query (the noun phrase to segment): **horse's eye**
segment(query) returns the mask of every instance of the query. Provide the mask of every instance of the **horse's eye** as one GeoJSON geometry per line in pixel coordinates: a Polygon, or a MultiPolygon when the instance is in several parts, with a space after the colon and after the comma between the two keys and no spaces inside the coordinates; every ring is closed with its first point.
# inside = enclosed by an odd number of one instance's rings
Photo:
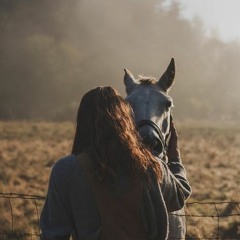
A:
{"type": "Polygon", "coordinates": [[[162,126],[162,131],[165,133],[167,130],[168,125],[168,121],[166,117],[163,121],[162,126]]]}
{"type": "Polygon", "coordinates": [[[171,101],[167,101],[166,106],[167,110],[168,109],[173,106],[172,102],[171,101]]]}

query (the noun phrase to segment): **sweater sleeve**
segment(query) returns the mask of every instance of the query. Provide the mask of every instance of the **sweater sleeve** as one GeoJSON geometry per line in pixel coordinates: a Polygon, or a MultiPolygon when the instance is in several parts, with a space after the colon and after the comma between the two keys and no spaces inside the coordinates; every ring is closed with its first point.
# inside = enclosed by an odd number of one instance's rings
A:
{"type": "Polygon", "coordinates": [[[41,215],[40,220],[41,236],[41,240],[69,240],[70,236],[73,231],[73,227],[71,223],[69,215],[62,199],[60,195],[58,180],[57,169],[56,165],[52,170],[50,178],[47,196],[41,215]]]}
{"type": "Polygon", "coordinates": [[[187,199],[190,197],[191,193],[191,188],[186,176],[186,172],[185,169],[181,163],[181,161],[171,162],[168,163],[168,164],[161,160],[159,160],[162,166],[162,171],[163,177],[161,185],[160,184],[164,199],[168,212],[171,212],[179,210],[183,208],[185,204],[187,199]]]}

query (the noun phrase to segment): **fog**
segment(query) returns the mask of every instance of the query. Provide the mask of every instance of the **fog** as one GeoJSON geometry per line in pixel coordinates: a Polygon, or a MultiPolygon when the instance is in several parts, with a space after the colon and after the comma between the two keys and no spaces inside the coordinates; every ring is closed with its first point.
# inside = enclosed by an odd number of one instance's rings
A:
{"type": "Polygon", "coordinates": [[[171,58],[175,58],[177,69],[175,83],[170,93],[174,100],[174,113],[178,119],[216,120],[232,120],[239,121],[240,117],[239,105],[240,95],[240,75],[239,71],[240,43],[236,41],[226,43],[216,36],[208,36],[201,19],[187,20],[181,17],[179,4],[175,2],[167,9],[162,7],[163,0],[123,0],[119,1],[101,0],[85,0],[51,1],[43,0],[39,1],[27,0],[0,0],[0,116],[0,120],[30,119],[39,120],[75,120],[76,111],[81,98],[86,91],[97,86],[111,85],[116,88],[125,96],[123,81],[124,68],[128,68],[135,75],[141,74],[154,76],[158,78],[165,70],[171,58]]]}

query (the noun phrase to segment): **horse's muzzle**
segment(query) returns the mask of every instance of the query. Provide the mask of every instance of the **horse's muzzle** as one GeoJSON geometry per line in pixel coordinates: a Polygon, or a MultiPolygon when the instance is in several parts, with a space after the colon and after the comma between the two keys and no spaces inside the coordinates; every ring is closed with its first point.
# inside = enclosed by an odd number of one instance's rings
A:
{"type": "Polygon", "coordinates": [[[138,130],[140,135],[142,139],[144,144],[151,150],[154,155],[159,156],[164,150],[164,146],[157,133],[151,126],[150,126],[147,125],[142,127],[138,130]]]}

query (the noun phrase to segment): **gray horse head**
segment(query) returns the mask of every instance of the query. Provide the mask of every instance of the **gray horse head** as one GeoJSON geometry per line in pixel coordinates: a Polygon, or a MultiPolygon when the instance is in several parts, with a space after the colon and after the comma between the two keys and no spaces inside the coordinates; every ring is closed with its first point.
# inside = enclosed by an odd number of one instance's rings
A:
{"type": "Polygon", "coordinates": [[[129,102],[133,109],[134,115],[134,119],[138,129],[139,133],[143,140],[146,145],[157,155],[163,154],[166,138],[169,133],[170,122],[171,108],[173,104],[172,98],[167,94],[172,85],[174,81],[175,73],[175,63],[173,57],[167,69],[160,78],[159,80],[147,77],[140,76],[140,78],[136,80],[133,75],[129,70],[125,69],[124,83],[126,88],[127,95],[126,100],[129,102]]]}

